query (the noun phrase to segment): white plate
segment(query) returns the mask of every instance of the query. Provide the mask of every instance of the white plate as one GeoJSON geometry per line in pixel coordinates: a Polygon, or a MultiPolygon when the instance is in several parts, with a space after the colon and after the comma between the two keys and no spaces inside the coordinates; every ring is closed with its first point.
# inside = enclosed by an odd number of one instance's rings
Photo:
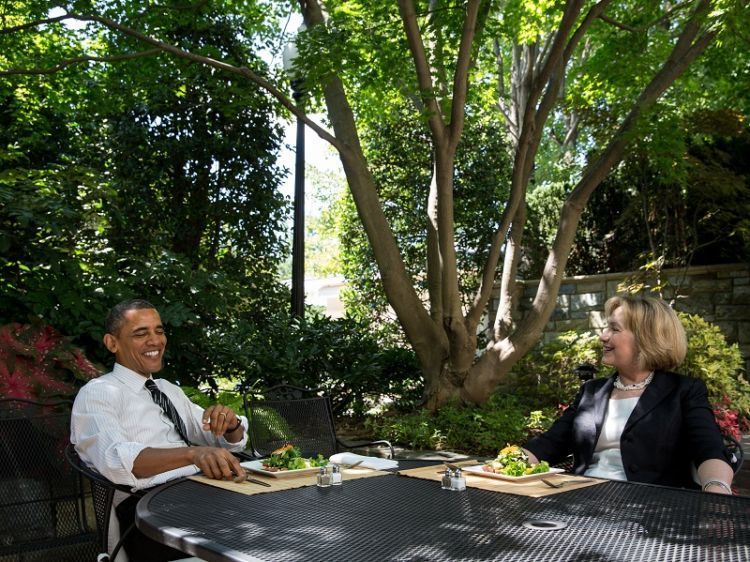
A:
{"type": "Polygon", "coordinates": [[[487,472],[482,469],[483,465],[476,465],[472,466],[462,467],[464,471],[477,475],[506,481],[523,482],[530,481],[546,477],[550,475],[564,472],[564,469],[558,468],[550,468],[547,472],[518,476],[512,476],[499,473],[487,472]]]}
{"type": "Polygon", "coordinates": [[[320,467],[313,467],[301,469],[271,471],[264,469],[262,460],[254,460],[252,461],[245,461],[240,463],[241,466],[255,473],[274,478],[285,478],[301,476],[318,473],[320,467]]]}

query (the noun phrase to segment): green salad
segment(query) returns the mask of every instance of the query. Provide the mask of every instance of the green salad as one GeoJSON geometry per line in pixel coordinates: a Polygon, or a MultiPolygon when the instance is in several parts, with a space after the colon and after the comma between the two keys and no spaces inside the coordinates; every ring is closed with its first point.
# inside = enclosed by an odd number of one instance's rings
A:
{"type": "Polygon", "coordinates": [[[482,466],[483,470],[510,476],[521,476],[549,472],[550,468],[546,461],[542,461],[537,464],[530,464],[528,457],[525,453],[522,448],[516,445],[508,445],[498,452],[498,457],[482,466]]]}
{"type": "Polygon", "coordinates": [[[314,458],[303,458],[299,448],[290,444],[287,444],[272,452],[269,458],[263,460],[263,468],[270,471],[289,470],[295,470],[323,466],[328,465],[328,460],[319,454],[314,458]]]}

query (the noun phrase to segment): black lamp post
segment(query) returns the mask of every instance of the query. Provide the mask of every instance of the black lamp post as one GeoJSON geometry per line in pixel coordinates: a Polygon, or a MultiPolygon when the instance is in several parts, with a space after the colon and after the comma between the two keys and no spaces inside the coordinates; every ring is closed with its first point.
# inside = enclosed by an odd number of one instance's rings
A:
{"type": "MultiPolygon", "coordinates": [[[[295,180],[293,215],[292,271],[291,286],[291,313],[293,317],[303,318],[305,297],[304,286],[304,257],[305,235],[304,217],[305,187],[304,168],[305,164],[304,131],[304,122],[297,116],[296,141],[295,180]]],[[[290,78],[294,101],[298,108],[303,109],[304,86],[298,70],[295,65],[295,60],[298,54],[295,42],[291,41],[285,48],[283,54],[283,66],[290,78]]],[[[299,28],[298,32],[304,30],[304,25],[299,28]]]]}

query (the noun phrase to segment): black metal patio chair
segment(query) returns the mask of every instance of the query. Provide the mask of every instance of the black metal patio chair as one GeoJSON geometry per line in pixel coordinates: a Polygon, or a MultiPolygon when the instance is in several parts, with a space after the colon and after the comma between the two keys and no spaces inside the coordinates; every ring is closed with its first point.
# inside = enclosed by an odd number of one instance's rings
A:
{"type": "Polygon", "coordinates": [[[388,448],[390,459],[395,455],[391,443],[385,440],[354,442],[347,443],[337,437],[330,400],[320,389],[310,389],[281,384],[262,391],[244,393],[243,398],[245,413],[249,421],[251,448],[257,457],[267,457],[274,450],[288,443],[299,447],[302,455],[307,457],[321,454],[326,457],[345,449],[350,449],[376,445],[381,445],[388,448]]]}
{"type": "Polygon", "coordinates": [[[68,401],[44,403],[18,398],[2,398],[0,402],[0,560],[44,559],[75,562],[95,559],[97,550],[96,532],[88,520],[91,509],[88,503],[83,479],[66,464],[63,451],[68,443],[71,405],[68,401]]]}
{"type": "Polygon", "coordinates": [[[93,504],[97,527],[98,541],[100,552],[97,562],[115,561],[124,541],[135,528],[135,520],[126,529],[120,529],[120,537],[110,548],[109,541],[109,532],[111,519],[114,514],[113,508],[115,493],[119,491],[125,496],[134,495],[141,496],[146,495],[144,491],[132,491],[130,487],[115,484],[87,465],[81,460],[73,445],[69,443],[65,449],[65,456],[69,464],[73,468],[90,482],[91,487],[93,504]]]}
{"type": "Polygon", "coordinates": [[[730,465],[732,466],[735,476],[740,470],[744,462],[744,452],[741,443],[731,435],[723,434],[725,444],[730,455],[730,465]]]}

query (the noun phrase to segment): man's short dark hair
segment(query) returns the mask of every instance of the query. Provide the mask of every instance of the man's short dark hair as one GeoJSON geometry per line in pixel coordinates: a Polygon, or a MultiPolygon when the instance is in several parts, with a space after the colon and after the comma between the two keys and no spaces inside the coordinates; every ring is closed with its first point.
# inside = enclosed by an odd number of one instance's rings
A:
{"type": "Polygon", "coordinates": [[[124,322],[124,316],[126,312],[130,310],[147,309],[157,309],[154,305],[143,299],[130,299],[122,302],[111,308],[106,317],[105,322],[105,332],[113,335],[117,335],[124,322]]]}

